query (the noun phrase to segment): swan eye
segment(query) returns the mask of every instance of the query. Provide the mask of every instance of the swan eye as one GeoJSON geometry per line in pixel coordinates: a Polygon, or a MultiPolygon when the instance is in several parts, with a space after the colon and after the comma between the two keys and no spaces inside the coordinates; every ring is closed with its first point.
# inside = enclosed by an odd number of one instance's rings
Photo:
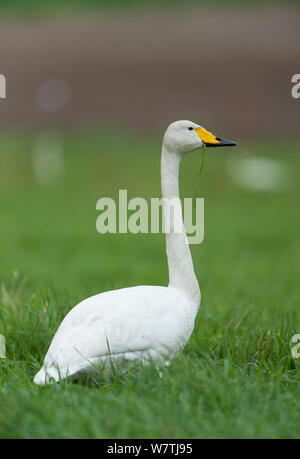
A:
{"type": "Polygon", "coordinates": [[[187,128],[190,130],[191,130],[195,129],[192,127],[187,128]]]}

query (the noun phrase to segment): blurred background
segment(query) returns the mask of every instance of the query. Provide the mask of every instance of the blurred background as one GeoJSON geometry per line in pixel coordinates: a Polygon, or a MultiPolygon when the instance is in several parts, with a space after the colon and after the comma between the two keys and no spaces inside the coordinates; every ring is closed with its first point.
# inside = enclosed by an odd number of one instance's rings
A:
{"type": "MultiPolygon", "coordinates": [[[[69,291],[76,284],[82,295],[117,286],[167,281],[163,235],[98,235],[95,229],[97,200],[104,196],[116,197],[119,189],[128,189],[128,196],[160,197],[159,161],[162,136],[169,123],[177,119],[191,119],[220,136],[239,141],[237,149],[210,150],[198,194],[206,198],[205,243],[192,248],[199,276],[204,276],[202,260],[213,257],[212,270],[220,265],[229,252],[236,251],[237,285],[239,281],[241,258],[248,268],[259,269],[267,281],[274,263],[278,267],[277,280],[281,282],[283,257],[289,260],[284,269],[288,278],[297,272],[292,260],[298,250],[299,148],[299,122],[300,100],[291,98],[292,75],[299,72],[300,9],[298,2],[276,1],[251,2],[247,1],[118,1],[113,3],[107,0],[79,2],[66,0],[43,2],[31,0],[25,3],[20,1],[2,1],[0,7],[0,73],[6,77],[6,99],[0,99],[0,130],[1,278],[8,282],[15,270],[34,285],[48,285],[69,291]]],[[[183,196],[194,196],[200,157],[196,151],[184,162],[181,181],[183,196]]]]}
{"type": "Polygon", "coordinates": [[[299,27],[300,12],[295,3],[279,2],[216,1],[212,3],[174,0],[115,2],[104,0],[81,2],[62,1],[42,2],[31,0],[27,2],[1,2],[0,43],[0,69],[7,79],[7,100],[0,105],[0,121],[2,129],[22,129],[48,127],[80,129],[92,126],[120,126],[138,133],[161,133],[171,120],[193,118],[206,125],[244,139],[263,138],[272,139],[296,135],[298,127],[299,103],[290,97],[292,75],[299,70],[299,27]]]}

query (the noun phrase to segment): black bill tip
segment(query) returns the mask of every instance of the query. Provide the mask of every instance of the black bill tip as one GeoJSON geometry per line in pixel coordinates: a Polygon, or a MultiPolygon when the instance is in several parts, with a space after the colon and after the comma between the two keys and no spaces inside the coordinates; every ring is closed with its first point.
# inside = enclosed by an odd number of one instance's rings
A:
{"type": "Polygon", "coordinates": [[[236,146],[237,144],[237,142],[216,137],[216,141],[217,139],[218,143],[205,143],[207,147],[214,147],[231,146],[236,146]]]}

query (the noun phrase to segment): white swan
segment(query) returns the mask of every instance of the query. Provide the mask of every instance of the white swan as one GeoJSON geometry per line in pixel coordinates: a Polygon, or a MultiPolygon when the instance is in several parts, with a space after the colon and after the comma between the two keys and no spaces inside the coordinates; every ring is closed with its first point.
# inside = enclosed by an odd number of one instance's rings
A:
{"type": "MultiPolygon", "coordinates": [[[[187,343],[194,327],[194,322],[200,303],[200,291],[183,225],[180,205],[171,213],[166,210],[166,200],[162,200],[166,229],[169,223],[170,232],[166,234],[166,248],[169,271],[169,287],[157,286],[138,286],[105,292],[89,298],[80,303],[69,312],[60,325],[47,353],[42,367],[33,380],[36,384],[43,385],[72,375],[93,372],[100,363],[110,366],[112,361],[130,361],[135,360],[146,362],[150,360],[159,363],[167,363],[169,359],[174,358],[187,343]],[[178,222],[182,230],[178,233],[178,222]]],[[[165,133],[162,149],[161,166],[162,193],[163,198],[179,200],[179,188],[178,183],[180,161],[183,155],[201,147],[204,143],[209,146],[235,145],[235,142],[220,139],[193,122],[185,120],[172,123],[165,133]]]]}

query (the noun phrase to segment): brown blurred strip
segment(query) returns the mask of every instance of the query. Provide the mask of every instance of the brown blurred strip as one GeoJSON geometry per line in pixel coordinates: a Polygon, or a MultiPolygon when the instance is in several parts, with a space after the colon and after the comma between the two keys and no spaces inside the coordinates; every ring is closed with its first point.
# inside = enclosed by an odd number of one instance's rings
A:
{"type": "Polygon", "coordinates": [[[300,10],[276,9],[259,11],[204,11],[197,9],[184,12],[139,13],[89,16],[68,18],[15,20],[2,18],[0,22],[0,72],[7,78],[7,100],[0,100],[0,129],[49,126],[72,127],[114,124],[145,131],[162,130],[171,120],[190,118],[225,136],[278,136],[284,131],[293,135],[299,133],[300,99],[294,100],[291,96],[291,75],[300,72],[300,10]],[[71,96],[64,107],[54,112],[46,112],[37,105],[37,89],[47,79],[63,80],[71,89],[71,96]]]}

